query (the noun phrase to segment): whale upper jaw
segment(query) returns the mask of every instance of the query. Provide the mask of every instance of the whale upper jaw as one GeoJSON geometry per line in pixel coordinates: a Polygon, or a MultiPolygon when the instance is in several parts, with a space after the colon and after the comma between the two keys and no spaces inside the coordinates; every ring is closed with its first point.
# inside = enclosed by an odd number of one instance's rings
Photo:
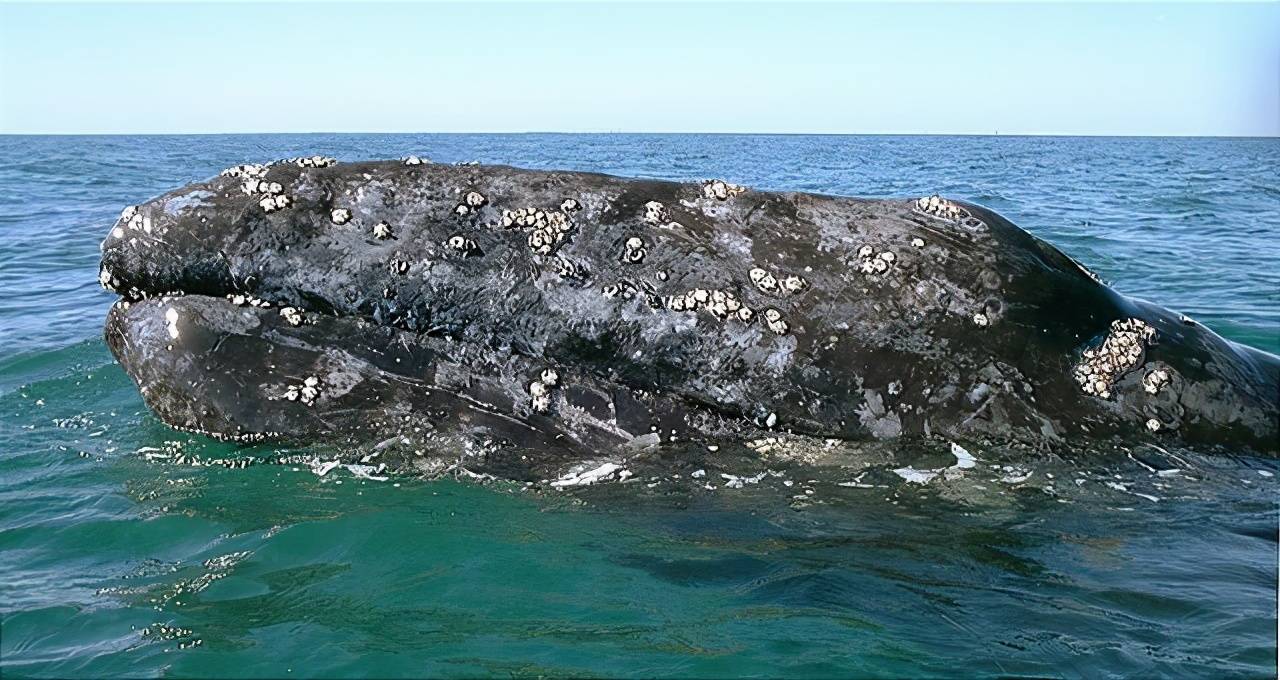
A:
{"type": "Polygon", "coordinates": [[[170,425],[240,442],[279,441],[354,446],[394,440],[407,469],[438,471],[462,451],[528,477],[535,469],[684,442],[748,442],[780,436],[807,436],[818,442],[979,439],[1035,449],[1077,450],[1088,442],[1151,440],[1238,448],[1275,455],[1276,357],[1241,349],[1164,309],[1118,296],[1079,263],[978,205],[944,199],[874,200],[751,191],[726,182],[685,184],[497,167],[292,162],[238,169],[125,210],[104,241],[100,281],[123,297],[107,319],[107,341],[156,413],[170,425]]]}

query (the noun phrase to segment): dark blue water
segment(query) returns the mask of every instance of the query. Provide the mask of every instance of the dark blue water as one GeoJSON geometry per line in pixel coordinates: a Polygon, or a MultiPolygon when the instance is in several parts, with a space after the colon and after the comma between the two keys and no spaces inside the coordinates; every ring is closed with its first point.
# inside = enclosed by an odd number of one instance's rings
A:
{"type": "Polygon", "coordinates": [[[122,207],[242,162],[320,153],[346,160],[419,155],[446,162],[469,160],[679,179],[721,177],[756,187],[860,195],[914,196],[934,192],[986,204],[1082,261],[1119,290],[1185,312],[1231,339],[1280,352],[1280,139],[1202,139],[626,135],[248,135],[200,137],[0,137],[0,671],[6,676],[460,676],[493,675],[722,676],[1118,675],[1276,676],[1277,466],[1273,460],[1142,450],[1083,460],[999,461],[979,450],[980,470],[957,483],[915,485],[888,475],[865,487],[817,483],[642,494],[621,487],[552,497],[450,480],[377,482],[268,464],[235,471],[173,463],[172,453],[211,458],[237,455],[233,448],[169,430],[151,417],[99,338],[110,296],[97,287],[98,244],[122,207]]]}

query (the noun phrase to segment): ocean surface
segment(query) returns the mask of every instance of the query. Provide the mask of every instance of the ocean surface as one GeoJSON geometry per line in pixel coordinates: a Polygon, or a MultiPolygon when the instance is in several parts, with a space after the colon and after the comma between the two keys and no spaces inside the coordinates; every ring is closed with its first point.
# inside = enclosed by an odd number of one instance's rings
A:
{"type": "Polygon", "coordinates": [[[718,480],[665,492],[618,484],[575,494],[544,494],[459,480],[367,479],[278,465],[228,469],[175,462],[177,455],[207,459],[245,455],[232,447],[170,430],[152,417],[100,338],[111,296],[97,286],[98,245],[122,208],[238,163],[320,153],[348,161],[418,154],[440,162],[470,161],[676,179],[718,177],[756,187],[854,195],[915,196],[937,192],[987,205],[1083,262],[1118,290],[1183,312],[1236,341],[1280,353],[1280,139],[662,135],[320,135],[0,137],[0,674],[4,677],[668,676],[675,677],[1132,676],[1275,677],[1277,670],[1277,462],[1252,457],[1141,450],[1070,460],[996,461],[978,450],[979,470],[963,485],[916,485],[890,474],[856,486],[805,479],[737,488],[718,480]]]}

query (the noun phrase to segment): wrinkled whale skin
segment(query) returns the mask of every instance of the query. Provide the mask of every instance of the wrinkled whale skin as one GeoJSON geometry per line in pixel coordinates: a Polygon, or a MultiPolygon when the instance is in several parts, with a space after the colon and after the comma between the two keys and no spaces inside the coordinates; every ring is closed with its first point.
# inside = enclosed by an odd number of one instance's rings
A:
{"type": "Polygon", "coordinates": [[[372,443],[397,438],[411,466],[430,471],[424,451],[474,451],[491,460],[570,460],[659,440],[738,440],[780,431],[838,440],[950,439],[1002,441],[1033,449],[1069,451],[1104,442],[1160,442],[1276,454],[1280,358],[1232,343],[1171,311],[1117,294],[1063,253],[977,204],[944,201],[971,219],[944,219],[911,200],[875,200],[749,190],[719,197],[705,185],[487,166],[360,162],[321,167],[272,164],[263,173],[289,197],[289,207],[266,212],[238,177],[220,176],[152,199],[115,225],[103,244],[102,281],[122,296],[105,325],[108,344],[158,417],[174,427],[241,441],[372,443]],[[1103,396],[1086,393],[1072,371],[1127,319],[1139,320],[1153,331],[1134,365],[1119,371],[1103,396]],[[547,252],[534,252],[531,228],[503,224],[505,212],[525,208],[565,215],[567,234],[547,252]],[[671,299],[696,290],[726,294],[756,313],[750,320],[672,308],[671,299]],[[777,279],[803,278],[796,291],[764,290],[751,280],[758,267],[777,279]],[[317,395],[306,403],[281,396],[315,377],[317,395]],[[278,312],[283,305],[301,309],[305,323],[293,327],[278,312]],[[233,304],[233,294],[269,301],[270,307],[233,304]],[[560,377],[546,390],[533,385],[548,368],[560,377]],[[882,270],[866,269],[883,253],[893,253],[882,270]],[[535,388],[549,396],[545,409],[530,400],[535,388]],[[767,322],[765,310],[774,310],[785,326],[767,322]]]}

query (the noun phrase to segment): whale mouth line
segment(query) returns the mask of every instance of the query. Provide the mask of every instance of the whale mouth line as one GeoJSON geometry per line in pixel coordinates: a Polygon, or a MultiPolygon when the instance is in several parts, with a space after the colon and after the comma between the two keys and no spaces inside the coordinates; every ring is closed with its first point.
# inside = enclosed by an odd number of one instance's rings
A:
{"type": "Polygon", "coordinates": [[[399,162],[343,163],[311,156],[276,164],[240,166],[126,210],[104,240],[100,282],[121,297],[107,319],[107,342],[159,418],[173,426],[238,442],[322,443],[355,448],[394,439],[408,468],[427,473],[467,460],[469,469],[551,475],[567,462],[631,456],[663,446],[802,439],[815,460],[867,442],[994,442],[1032,452],[1140,442],[1236,447],[1275,455],[1275,406],[1264,399],[1280,380],[1280,360],[1236,346],[1156,305],[1127,299],[1106,287],[1082,265],[980,205],[933,196],[907,201],[760,192],[719,180],[685,184],[580,173],[399,162]]]}

